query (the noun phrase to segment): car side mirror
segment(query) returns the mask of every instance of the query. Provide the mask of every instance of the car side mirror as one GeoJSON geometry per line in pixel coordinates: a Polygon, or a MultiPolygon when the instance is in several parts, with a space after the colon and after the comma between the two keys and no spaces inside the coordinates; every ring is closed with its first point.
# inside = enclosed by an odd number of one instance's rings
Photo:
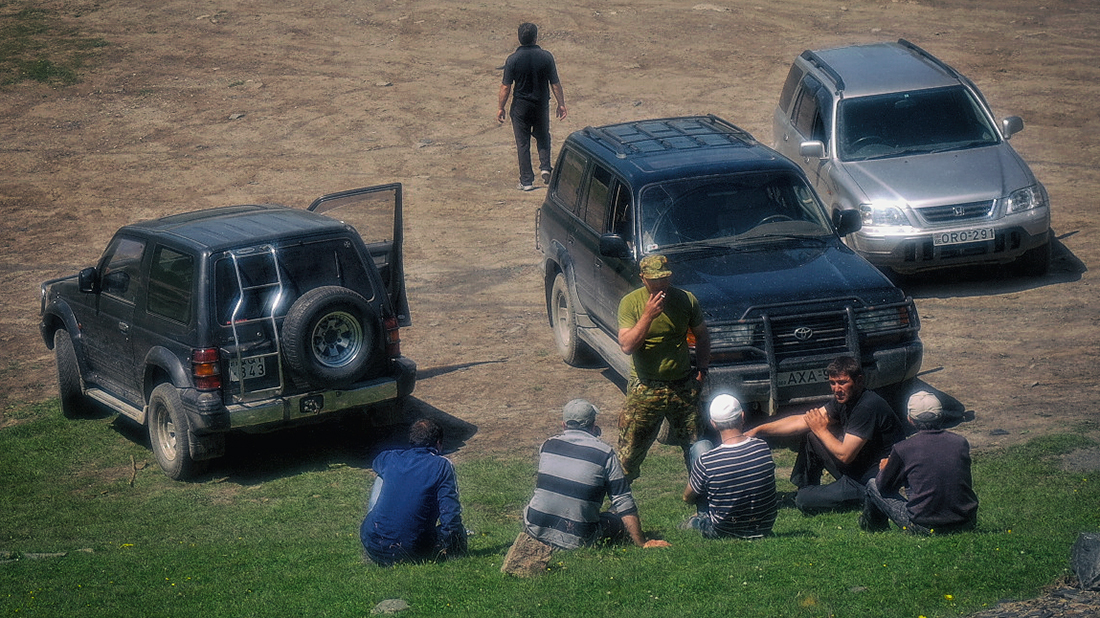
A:
{"type": "Polygon", "coordinates": [[[1021,117],[1017,116],[1010,116],[1002,119],[1002,133],[1005,139],[1009,139],[1013,135],[1022,131],[1024,127],[1024,123],[1021,117]]]}
{"type": "Polygon", "coordinates": [[[861,229],[862,225],[862,217],[859,211],[851,209],[834,211],[833,217],[834,221],[834,226],[840,236],[845,236],[861,229]]]}
{"type": "Polygon", "coordinates": [[[628,243],[619,234],[602,234],[599,239],[599,250],[601,256],[622,259],[628,259],[632,257],[632,253],[628,243]]]}
{"type": "Polygon", "coordinates": [[[97,292],[97,271],[95,267],[89,267],[81,270],[78,274],[78,284],[80,292],[85,293],[93,293],[97,292]]]}
{"type": "Polygon", "coordinates": [[[801,142],[799,152],[802,157],[809,159],[825,160],[827,157],[824,142],[817,140],[801,142]]]}

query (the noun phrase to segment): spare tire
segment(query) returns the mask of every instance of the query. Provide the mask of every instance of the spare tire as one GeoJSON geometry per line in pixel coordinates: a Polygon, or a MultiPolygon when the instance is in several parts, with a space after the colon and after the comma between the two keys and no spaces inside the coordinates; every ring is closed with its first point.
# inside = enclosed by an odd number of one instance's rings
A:
{"type": "Polygon", "coordinates": [[[292,306],[284,319],[281,340],[284,357],[290,368],[316,387],[336,387],[352,383],[362,375],[370,363],[372,353],[376,347],[376,320],[369,304],[360,294],[340,286],[327,286],[314,289],[301,296],[292,306]]]}

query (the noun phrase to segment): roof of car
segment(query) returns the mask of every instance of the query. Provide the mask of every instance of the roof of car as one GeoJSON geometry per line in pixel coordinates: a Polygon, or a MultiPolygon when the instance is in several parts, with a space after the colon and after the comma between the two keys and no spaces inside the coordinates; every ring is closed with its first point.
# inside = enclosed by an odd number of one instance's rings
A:
{"type": "Polygon", "coordinates": [[[961,82],[957,72],[934,56],[917,46],[904,40],[899,41],[860,45],[805,52],[802,57],[813,64],[816,57],[825,65],[822,70],[829,74],[834,82],[840,81],[839,87],[847,98],[902,91],[909,91],[957,85],[961,82]]]}
{"type": "Polygon", "coordinates": [[[164,236],[171,236],[183,244],[212,251],[217,251],[237,247],[253,246],[281,238],[331,231],[342,231],[347,227],[340,221],[308,211],[276,205],[243,205],[216,208],[183,213],[128,225],[124,229],[164,236]]]}
{"type": "Polygon", "coordinates": [[[634,187],[665,180],[722,173],[776,169],[790,169],[793,165],[779,154],[756,141],[748,132],[716,116],[711,115],[639,120],[598,127],[588,127],[569,136],[568,141],[595,154],[629,180],[634,187]]]}

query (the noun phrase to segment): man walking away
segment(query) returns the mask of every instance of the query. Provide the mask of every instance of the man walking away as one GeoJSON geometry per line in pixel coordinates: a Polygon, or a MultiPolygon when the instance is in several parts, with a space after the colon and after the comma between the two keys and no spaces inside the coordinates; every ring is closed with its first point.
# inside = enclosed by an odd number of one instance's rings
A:
{"type": "Polygon", "coordinates": [[[537,25],[523,22],[518,29],[519,48],[507,58],[498,97],[498,122],[503,124],[505,117],[505,105],[511,95],[512,101],[510,112],[517,150],[519,169],[519,189],[525,191],[535,190],[530,148],[531,137],[535,138],[541,177],[544,184],[549,183],[551,172],[551,147],[550,122],[548,105],[551,91],[557,103],[556,115],[559,120],[565,120],[567,113],[563,91],[552,54],[536,45],[538,32],[537,25]]]}

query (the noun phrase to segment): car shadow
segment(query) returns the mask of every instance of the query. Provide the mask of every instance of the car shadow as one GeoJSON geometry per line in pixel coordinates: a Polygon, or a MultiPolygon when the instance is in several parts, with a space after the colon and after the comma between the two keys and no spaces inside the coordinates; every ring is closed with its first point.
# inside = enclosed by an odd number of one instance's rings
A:
{"type": "MultiPolygon", "coordinates": [[[[226,435],[226,455],[210,461],[208,471],[191,480],[198,482],[216,481],[237,483],[244,486],[261,484],[272,480],[344,466],[361,469],[369,469],[374,457],[383,450],[406,447],[409,428],[417,419],[430,418],[441,426],[444,436],[443,450],[445,454],[460,451],[479,428],[474,425],[410,396],[400,410],[392,413],[373,415],[353,412],[319,422],[255,434],[235,432],[226,435]]],[[[156,467],[146,428],[119,414],[111,425],[119,434],[149,449],[149,464],[156,467]]]]}
{"type": "Polygon", "coordinates": [[[913,298],[951,298],[993,295],[1011,293],[1078,281],[1089,268],[1061,242],[1079,232],[1075,231],[1052,238],[1052,253],[1049,271],[1045,275],[1038,277],[1023,276],[1015,272],[1011,265],[991,265],[960,267],[910,275],[891,275],[891,280],[913,298]]]}

